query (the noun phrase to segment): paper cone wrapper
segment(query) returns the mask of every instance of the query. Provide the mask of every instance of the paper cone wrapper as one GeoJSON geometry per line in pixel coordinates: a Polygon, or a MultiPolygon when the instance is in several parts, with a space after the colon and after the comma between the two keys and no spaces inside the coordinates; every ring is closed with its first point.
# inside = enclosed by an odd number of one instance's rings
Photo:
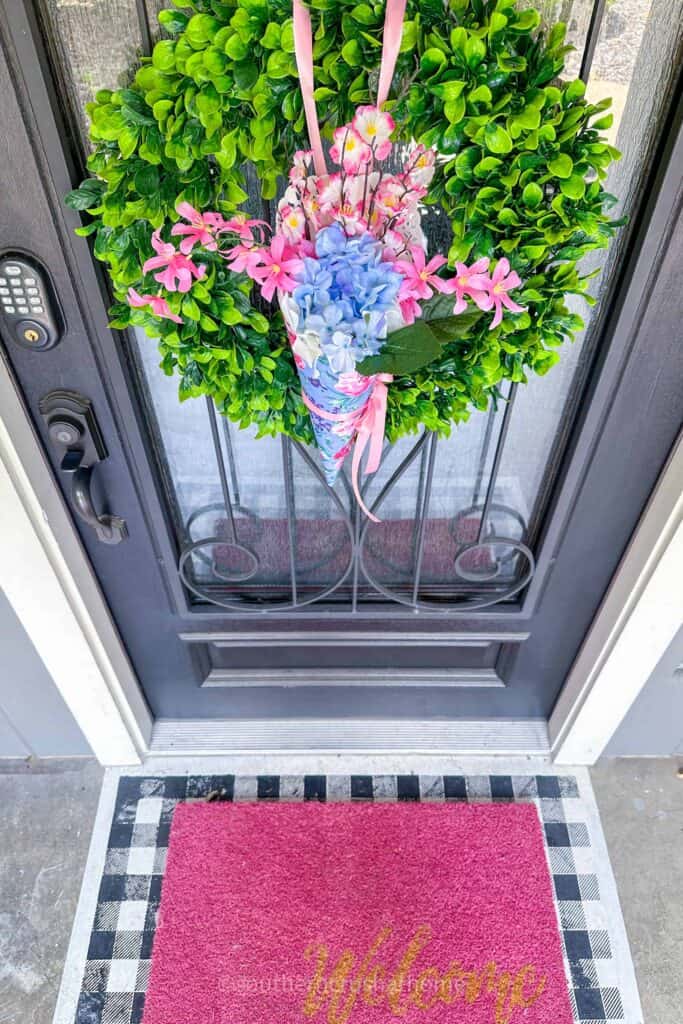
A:
{"type": "Polygon", "coordinates": [[[309,352],[306,345],[301,346],[295,345],[298,339],[291,317],[291,310],[285,297],[279,293],[278,297],[292,347],[296,346],[294,354],[302,390],[309,403],[309,411],[325,479],[329,486],[333,486],[346,456],[351,450],[356,431],[349,421],[353,414],[363,409],[372,394],[374,378],[365,377],[355,372],[339,374],[332,369],[325,355],[309,352]],[[316,413],[315,408],[327,414],[335,419],[316,413]],[[300,352],[307,354],[304,359],[300,352]]]}
{"type": "Polygon", "coordinates": [[[356,431],[342,418],[362,410],[367,403],[372,392],[372,378],[366,378],[356,374],[335,374],[329,366],[325,356],[319,358],[314,368],[306,366],[298,368],[302,390],[312,404],[322,411],[340,417],[339,421],[329,420],[309,408],[312,423],[323,471],[328,485],[333,486],[346,456],[351,450],[356,431]]]}

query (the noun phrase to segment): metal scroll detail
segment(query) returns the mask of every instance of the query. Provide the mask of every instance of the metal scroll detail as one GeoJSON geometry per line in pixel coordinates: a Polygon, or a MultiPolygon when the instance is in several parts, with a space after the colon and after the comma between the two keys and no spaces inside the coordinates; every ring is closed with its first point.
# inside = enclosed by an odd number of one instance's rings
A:
{"type": "Polygon", "coordinates": [[[381,530],[360,514],[347,478],[340,473],[341,488],[329,488],[313,454],[300,444],[282,436],[281,447],[285,516],[275,524],[264,521],[243,504],[238,481],[238,467],[227,421],[223,421],[223,442],[214,403],[207,399],[207,412],[222,499],[196,509],[185,523],[186,540],[181,549],[178,570],[185,587],[200,601],[241,613],[293,612],[311,605],[334,602],[340,610],[357,611],[360,604],[385,600],[417,611],[468,612],[506,601],[521,593],[535,574],[535,556],[524,542],[527,524],[519,510],[493,499],[517,388],[510,386],[499,427],[494,430],[495,408],[489,411],[472,502],[451,515],[440,543],[432,538],[431,548],[442,548],[440,571],[444,575],[444,557],[448,557],[447,580],[435,581],[427,537],[435,522],[429,515],[435,480],[439,440],[436,434],[423,432],[371,502],[364,493],[370,509],[381,517],[382,507],[412,467],[418,471],[413,521],[401,523],[403,546],[400,560],[381,544],[381,530]],[[311,522],[298,517],[293,462],[295,453],[331,503],[335,519],[321,519],[313,536],[311,522]],[[277,551],[278,565],[275,582],[267,582],[261,553],[277,551]],[[212,524],[208,535],[200,529],[206,519],[212,524]]]}

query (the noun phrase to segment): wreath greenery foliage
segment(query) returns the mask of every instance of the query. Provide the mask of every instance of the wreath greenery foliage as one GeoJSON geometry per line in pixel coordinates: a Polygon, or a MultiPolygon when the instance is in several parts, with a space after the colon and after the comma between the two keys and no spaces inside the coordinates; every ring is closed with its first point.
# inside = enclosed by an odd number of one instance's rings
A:
{"type": "MultiPolygon", "coordinates": [[[[506,256],[525,284],[518,297],[528,311],[505,318],[495,331],[480,319],[466,336],[444,347],[438,359],[419,372],[398,374],[389,392],[386,432],[391,441],[422,426],[445,434],[473,408],[485,409],[503,380],[525,381],[528,370],[544,375],[558,359],[557,347],[582,327],[582,319],[567,308],[566,295],[586,293],[587,281],[576,266],[588,251],[605,247],[618,225],[606,212],[615,200],[601,185],[609,163],[620,155],[600,134],[611,124],[610,101],[587,103],[582,81],[558,81],[568,49],[562,23],[544,33],[537,10],[516,8],[515,0],[409,0],[390,109],[400,138],[437,147],[440,157],[427,201],[443,208],[453,227],[449,261],[506,256]]],[[[159,341],[163,371],[180,375],[180,398],[211,394],[221,412],[244,427],[255,423],[260,434],[285,433],[309,443],[312,433],[280,312],[253,306],[249,288],[216,259],[207,277],[178,300],[184,323],[180,326],[124,303],[128,286],[148,290],[140,266],[151,254],[149,229],[177,219],[176,204],[181,200],[229,214],[246,202],[245,165],[251,164],[265,200],[273,198],[296,150],[306,146],[304,117],[295,61],[290,0],[173,0],[178,8],[160,12],[159,21],[170,37],[160,40],[126,89],[100,91],[89,108],[94,149],[87,162],[92,175],[67,197],[69,205],[92,216],[79,233],[94,236],[94,255],[106,263],[117,299],[111,312],[113,328],[140,326],[159,341]]],[[[312,0],[318,109],[325,136],[352,118],[356,106],[374,101],[385,4],[347,0],[312,0]]]]}

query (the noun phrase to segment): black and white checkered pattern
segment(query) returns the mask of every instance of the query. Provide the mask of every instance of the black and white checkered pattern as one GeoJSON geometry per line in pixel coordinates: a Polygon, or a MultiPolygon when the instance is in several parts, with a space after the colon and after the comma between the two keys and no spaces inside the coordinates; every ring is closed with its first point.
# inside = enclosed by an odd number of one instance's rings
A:
{"type": "Polygon", "coordinates": [[[582,818],[582,802],[575,777],[554,775],[347,776],[224,776],[121,777],[75,1024],[137,1024],[141,1023],[173,809],[178,802],[197,799],[258,800],[492,801],[535,802],[541,818],[564,944],[565,965],[576,1024],[615,1024],[625,1021],[606,912],[601,900],[589,830],[582,818]]]}

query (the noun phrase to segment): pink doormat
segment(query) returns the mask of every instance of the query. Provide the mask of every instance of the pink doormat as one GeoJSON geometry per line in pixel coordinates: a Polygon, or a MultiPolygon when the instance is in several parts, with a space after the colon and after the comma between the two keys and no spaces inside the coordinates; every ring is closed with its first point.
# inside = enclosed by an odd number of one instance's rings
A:
{"type": "Polygon", "coordinates": [[[533,805],[483,804],[179,804],[174,816],[143,1024],[381,1024],[399,1020],[411,1024],[571,1024],[572,1018],[555,910],[539,820],[533,805]]]}

